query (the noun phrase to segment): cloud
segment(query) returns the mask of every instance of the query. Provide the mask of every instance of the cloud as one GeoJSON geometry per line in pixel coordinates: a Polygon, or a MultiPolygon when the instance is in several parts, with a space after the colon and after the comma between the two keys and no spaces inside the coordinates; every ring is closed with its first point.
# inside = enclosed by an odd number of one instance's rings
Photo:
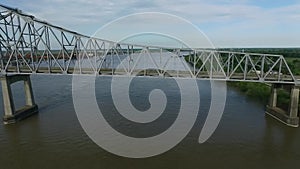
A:
{"type": "Polygon", "coordinates": [[[212,1],[202,0],[179,0],[175,1],[165,0],[128,0],[124,1],[108,0],[32,0],[32,3],[4,0],[4,4],[19,8],[26,12],[55,24],[78,31],[85,34],[93,34],[98,28],[107,23],[122,16],[138,12],[164,12],[173,14],[187,19],[196,25],[205,32],[218,43],[222,41],[225,42],[231,42],[238,41],[247,44],[260,44],[264,41],[266,45],[281,45],[273,39],[283,39],[284,41],[280,43],[289,46],[297,45],[300,41],[294,40],[293,36],[300,36],[300,4],[296,1],[283,1],[275,0],[271,2],[264,0],[241,0],[237,1],[229,0],[216,0],[212,1]],[[266,38],[272,39],[266,42],[266,38]],[[293,39],[289,43],[289,38],[293,39]]]}

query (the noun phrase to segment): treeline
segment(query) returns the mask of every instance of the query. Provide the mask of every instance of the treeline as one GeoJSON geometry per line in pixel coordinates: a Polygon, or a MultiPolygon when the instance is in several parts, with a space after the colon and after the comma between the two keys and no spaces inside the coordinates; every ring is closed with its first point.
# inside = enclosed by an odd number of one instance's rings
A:
{"type": "Polygon", "coordinates": [[[221,48],[217,50],[226,51],[242,52],[253,53],[262,53],[269,54],[282,55],[287,58],[300,58],[300,48],[221,48]]]}
{"type": "Polygon", "coordinates": [[[286,58],[286,60],[291,70],[294,75],[300,75],[300,58],[286,58]]]}
{"type": "MultiPolygon", "coordinates": [[[[259,101],[266,105],[267,104],[268,104],[271,92],[271,86],[261,83],[247,82],[228,82],[227,84],[232,87],[236,88],[240,91],[242,92],[249,97],[259,101]]],[[[289,92],[283,89],[279,89],[278,91],[278,95],[277,106],[285,110],[289,110],[288,109],[290,98],[289,92]]]]}

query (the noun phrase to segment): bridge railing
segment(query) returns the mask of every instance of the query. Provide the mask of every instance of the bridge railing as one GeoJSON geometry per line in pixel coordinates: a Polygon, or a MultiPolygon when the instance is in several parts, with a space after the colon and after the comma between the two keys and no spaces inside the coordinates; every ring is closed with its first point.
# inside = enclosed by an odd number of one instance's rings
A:
{"type": "Polygon", "coordinates": [[[259,54],[238,52],[220,51],[213,49],[174,49],[159,47],[128,44],[119,43],[87,36],[59,27],[37,19],[33,16],[25,14],[19,10],[0,5],[0,70],[2,75],[11,74],[74,74],[121,75],[131,76],[135,75],[140,76],[167,76],[187,78],[199,78],[213,80],[266,82],[273,83],[295,83],[297,81],[283,56],[279,55],[259,54]]]}

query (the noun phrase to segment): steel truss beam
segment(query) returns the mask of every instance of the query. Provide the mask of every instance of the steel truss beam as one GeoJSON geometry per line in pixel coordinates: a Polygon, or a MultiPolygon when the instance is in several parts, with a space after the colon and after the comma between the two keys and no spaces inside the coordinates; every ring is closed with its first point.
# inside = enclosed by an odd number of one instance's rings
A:
{"type": "Polygon", "coordinates": [[[2,75],[9,74],[86,74],[109,75],[167,76],[187,78],[196,78],[212,80],[233,81],[268,82],[269,83],[298,83],[296,79],[283,56],[279,55],[260,54],[212,50],[194,49],[173,49],[160,47],[125,44],[119,43],[86,36],[57,26],[52,25],[44,21],[39,20],[32,16],[23,13],[19,10],[0,5],[0,70],[2,75]]]}

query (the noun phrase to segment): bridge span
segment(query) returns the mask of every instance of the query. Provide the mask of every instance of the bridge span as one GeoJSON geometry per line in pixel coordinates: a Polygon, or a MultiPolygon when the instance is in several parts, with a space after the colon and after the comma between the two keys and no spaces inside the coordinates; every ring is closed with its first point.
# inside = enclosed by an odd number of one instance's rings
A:
{"type": "Polygon", "coordinates": [[[37,112],[38,108],[34,100],[30,79],[30,74],[47,74],[112,76],[149,76],[183,78],[188,78],[219,81],[234,81],[265,83],[272,84],[272,92],[269,105],[267,105],[266,112],[288,125],[295,127],[299,125],[298,103],[299,97],[298,77],[294,75],[286,61],[282,55],[278,55],[238,52],[222,51],[215,49],[187,48],[169,48],[157,46],[149,46],[117,42],[91,37],[53,25],[45,21],[40,20],[31,15],[26,14],[19,10],[2,5],[0,5],[0,67],[2,87],[2,91],[4,103],[4,123],[11,123],[37,112]],[[15,110],[10,84],[19,81],[24,81],[26,101],[25,107],[20,110],[15,110]],[[277,89],[288,85],[291,95],[291,100],[288,112],[282,110],[277,107],[277,89]]]}

